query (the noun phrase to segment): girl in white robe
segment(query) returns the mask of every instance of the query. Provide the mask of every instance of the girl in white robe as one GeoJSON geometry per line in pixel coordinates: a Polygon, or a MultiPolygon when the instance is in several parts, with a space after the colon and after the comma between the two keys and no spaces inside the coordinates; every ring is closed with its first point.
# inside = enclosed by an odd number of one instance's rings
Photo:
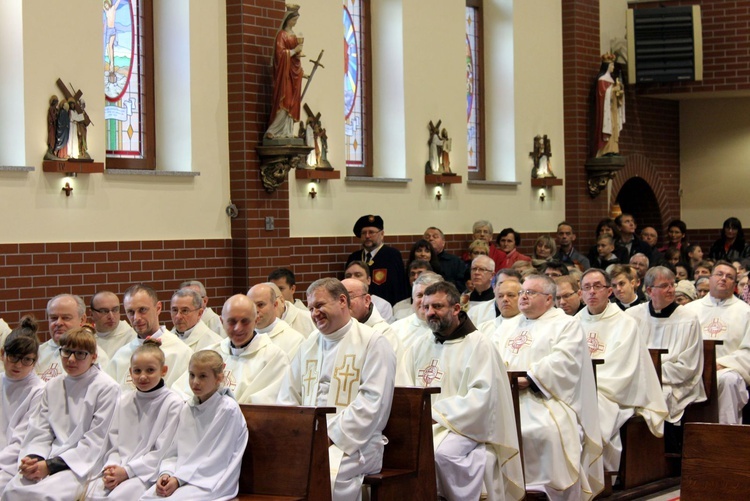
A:
{"type": "Polygon", "coordinates": [[[177,394],[165,386],[163,377],[168,373],[164,355],[157,340],[148,339],[132,354],[130,372],[137,391],[127,392],[121,397],[109,436],[109,450],[101,477],[93,485],[86,499],[92,501],[107,501],[116,500],[129,501],[137,499],[156,482],[160,463],[171,447],[175,436],[184,402],[177,394]]]}
{"type": "Polygon", "coordinates": [[[241,464],[248,438],[247,424],[239,406],[228,389],[220,387],[224,377],[224,363],[220,355],[212,350],[203,350],[193,354],[190,360],[189,369],[190,386],[194,396],[183,409],[180,419],[180,424],[172,449],[161,464],[159,477],[155,485],[142,496],[140,500],[155,500],[167,497],[174,500],[217,501],[233,499],[237,495],[241,464]]]}
{"type": "Polygon", "coordinates": [[[18,461],[21,445],[27,433],[30,417],[37,411],[44,388],[44,382],[36,375],[34,368],[38,355],[39,342],[36,337],[37,324],[32,317],[26,316],[21,319],[21,325],[9,334],[0,350],[5,371],[0,377],[1,404],[0,411],[0,445],[0,493],[18,472],[18,461]]]}
{"type": "Polygon", "coordinates": [[[21,447],[19,472],[8,485],[2,495],[2,501],[72,501],[85,492],[86,484],[101,471],[108,432],[119,401],[119,385],[99,369],[96,363],[96,341],[92,328],[82,327],[69,330],[59,339],[63,368],[67,374],[62,377],[53,378],[45,387],[38,412],[31,418],[28,432],[21,447]]]}

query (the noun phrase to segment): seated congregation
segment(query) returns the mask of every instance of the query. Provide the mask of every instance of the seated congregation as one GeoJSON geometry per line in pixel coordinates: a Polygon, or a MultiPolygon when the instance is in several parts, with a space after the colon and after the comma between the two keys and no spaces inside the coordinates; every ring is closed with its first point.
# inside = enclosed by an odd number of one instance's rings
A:
{"type": "Polygon", "coordinates": [[[400,251],[384,244],[384,221],[378,216],[362,216],[353,228],[363,245],[342,264],[345,278],[323,277],[308,285],[304,303],[297,298],[295,274],[284,267],[271,271],[266,282],[226,299],[219,315],[212,310],[202,282],[184,281],[170,298],[171,331],[161,324],[162,301],[152,287],[137,283],[122,293],[123,321],[119,295],[102,289],[86,303],[74,293],[57,295],[47,302],[48,340],[39,344],[36,320],[26,315],[14,330],[1,321],[3,366],[1,419],[6,425],[0,456],[1,500],[144,499],[261,499],[265,496],[288,496],[292,499],[358,500],[368,490],[370,499],[511,500],[533,494],[564,500],[592,499],[610,491],[612,484],[629,488],[678,473],[686,422],[741,423],[750,375],[750,306],[732,259],[743,257],[734,222],[729,219],[709,264],[679,237],[659,251],[645,229],[638,238],[632,216],[625,214],[610,224],[600,224],[597,244],[588,257],[575,250],[573,227],[563,221],[555,238],[539,239],[531,257],[519,254],[520,236],[506,227],[494,243],[491,223],[479,220],[473,227],[474,240],[463,258],[447,253],[444,233],[432,226],[413,247],[406,269],[400,251]],[[691,278],[678,281],[675,263],[691,270],[706,269],[706,292],[699,298],[691,278]],[[676,246],[685,261],[670,262],[666,256],[676,246]],[[634,459],[648,465],[646,474],[633,465],[634,459]]]}

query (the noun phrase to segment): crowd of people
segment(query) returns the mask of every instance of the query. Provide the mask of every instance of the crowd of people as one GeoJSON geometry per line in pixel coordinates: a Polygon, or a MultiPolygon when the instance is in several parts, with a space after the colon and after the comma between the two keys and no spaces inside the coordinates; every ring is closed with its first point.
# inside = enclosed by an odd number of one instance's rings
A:
{"type": "Polygon", "coordinates": [[[343,281],[329,276],[313,281],[300,301],[292,269],[272,269],[266,281],[224,301],[220,315],[211,310],[205,286],[194,280],[182,283],[169,300],[171,331],[158,321],[164,305],[154,289],[144,284],[133,284],[121,296],[102,289],[86,303],[74,293],[54,296],[46,306],[50,340],[39,344],[36,320],[27,315],[13,331],[0,319],[3,364],[0,457],[1,499],[232,499],[237,493],[242,458],[249,436],[238,403],[335,407],[327,425],[333,500],[360,500],[363,476],[380,470],[388,437],[383,435],[395,386],[439,387],[431,402],[438,494],[444,499],[522,499],[526,490],[544,491],[550,499],[591,499],[603,489],[605,475],[618,471],[621,452],[620,429],[631,416],[641,416],[654,436],[664,436],[667,452],[681,451],[683,415],[689,404],[707,399],[702,379],[704,338],[724,341],[716,350],[721,423],[740,423],[750,381],[750,307],[747,303],[747,250],[739,220],[730,217],[707,257],[685,241],[686,227],[680,220],[669,224],[668,244],[658,249],[656,230],[645,227],[638,237],[633,216],[626,214],[597,226],[597,243],[585,255],[574,248],[576,235],[568,222],[558,224],[556,238],[540,236],[530,257],[519,253],[520,235],[509,227],[496,236],[489,221],[476,221],[471,244],[462,256],[447,253],[443,231],[430,226],[411,249],[405,270],[400,251],[384,244],[384,221],[377,215],[362,216],[352,229],[363,245],[346,259],[343,281]],[[520,371],[518,409],[514,405],[507,371],[520,371]],[[661,360],[661,382],[647,349],[667,349],[661,360]],[[520,444],[513,412],[521,417],[520,444]],[[602,360],[594,375],[592,360],[602,360]]]}

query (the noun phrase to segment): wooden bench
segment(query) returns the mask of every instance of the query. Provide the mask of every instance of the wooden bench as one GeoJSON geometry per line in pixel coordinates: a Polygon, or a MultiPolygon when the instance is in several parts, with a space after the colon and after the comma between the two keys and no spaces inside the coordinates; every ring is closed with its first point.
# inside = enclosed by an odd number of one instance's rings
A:
{"type": "Polygon", "coordinates": [[[440,388],[402,387],[395,387],[391,411],[387,425],[383,433],[388,438],[388,443],[385,447],[381,473],[365,476],[364,483],[370,487],[372,501],[392,501],[407,499],[418,501],[433,501],[437,499],[437,489],[434,458],[431,405],[431,395],[439,393],[440,388]]]}
{"type": "Polygon", "coordinates": [[[702,377],[704,387],[706,394],[706,401],[691,404],[686,408],[682,421],[683,423],[694,422],[718,423],[719,408],[718,405],[718,388],[716,356],[716,346],[724,343],[720,340],[703,340],[704,361],[702,377]]]}
{"type": "Polygon", "coordinates": [[[237,500],[292,500],[331,501],[331,491],[326,414],[335,413],[335,408],[251,405],[240,405],[247,422],[249,435],[248,444],[243,457],[237,500]]]}
{"type": "Polygon", "coordinates": [[[720,499],[726,501],[747,499],[750,485],[750,426],[742,425],[729,425],[698,423],[686,423],[684,433],[684,441],[682,461],[682,477],[680,499],[684,501],[700,501],[712,499],[720,499]]]}

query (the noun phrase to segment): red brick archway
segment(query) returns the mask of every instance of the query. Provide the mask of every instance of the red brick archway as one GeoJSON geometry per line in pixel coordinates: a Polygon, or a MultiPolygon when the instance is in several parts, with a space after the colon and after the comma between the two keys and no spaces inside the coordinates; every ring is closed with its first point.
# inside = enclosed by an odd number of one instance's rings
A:
{"type": "Polygon", "coordinates": [[[668,202],[668,195],[661,175],[646,156],[639,154],[633,154],[626,157],[626,165],[622,170],[618,172],[615,178],[612,182],[612,189],[613,199],[616,199],[625,183],[633,178],[640,178],[647,183],[655,195],[661,217],[661,223],[663,227],[672,219],[679,217],[679,214],[672,214],[670,205],[668,202]]]}

